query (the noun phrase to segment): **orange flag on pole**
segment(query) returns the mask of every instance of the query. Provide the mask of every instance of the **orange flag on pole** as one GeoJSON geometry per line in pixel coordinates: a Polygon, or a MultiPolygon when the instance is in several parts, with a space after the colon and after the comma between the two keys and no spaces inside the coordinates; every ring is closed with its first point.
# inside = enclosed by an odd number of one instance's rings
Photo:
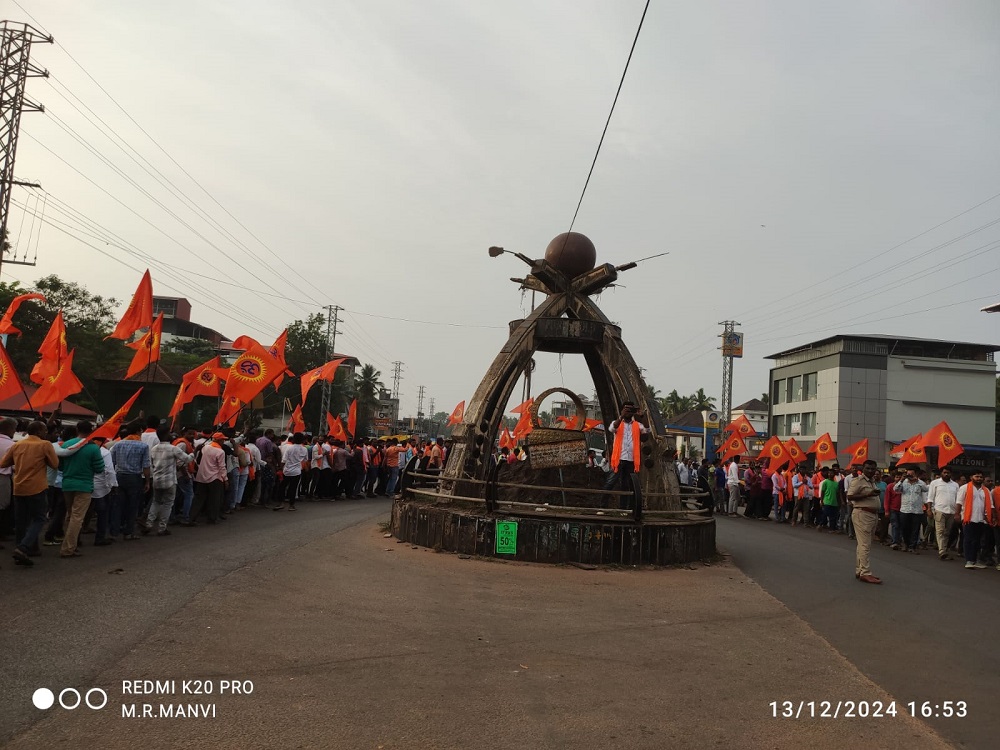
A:
{"type": "Polygon", "coordinates": [[[90,435],[89,440],[100,438],[112,439],[116,437],[121,426],[125,421],[129,411],[143,390],[141,386],[132,397],[98,428],[90,435]]]}
{"type": "Polygon", "coordinates": [[[0,344],[0,401],[23,393],[23,387],[19,379],[15,369],[4,347],[0,344]]]}
{"type": "Polygon", "coordinates": [[[510,410],[510,413],[520,414],[529,409],[530,409],[534,399],[530,398],[510,410]]]}
{"type": "Polygon", "coordinates": [[[37,293],[31,293],[16,296],[12,299],[0,322],[0,334],[15,334],[19,336],[23,333],[13,325],[12,320],[13,316],[23,302],[30,300],[35,300],[46,301],[44,295],[37,293]]]}
{"type": "Polygon", "coordinates": [[[174,417],[180,413],[184,405],[191,402],[196,396],[203,396],[218,397],[221,389],[221,378],[228,373],[228,368],[220,368],[220,357],[216,356],[184,374],[181,385],[169,415],[174,417]]]}
{"type": "Polygon", "coordinates": [[[142,278],[138,287],[131,300],[129,305],[115,329],[107,338],[127,340],[138,330],[152,327],[153,321],[152,285],[148,268],[142,278]]]}
{"type": "Polygon", "coordinates": [[[68,355],[66,331],[61,309],[56,315],[49,329],[38,350],[41,357],[30,373],[30,379],[37,384],[42,384],[49,376],[53,375],[58,371],[60,364],[68,355]]]}
{"type": "Polygon", "coordinates": [[[465,405],[465,400],[463,400],[455,407],[448,419],[446,427],[461,423],[464,417],[465,405]]]}
{"type": "Polygon", "coordinates": [[[328,419],[329,435],[340,441],[347,442],[348,437],[341,419],[339,415],[331,420],[328,412],[328,419]]]}
{"type": "Polygon", "coordinates": [[[72,371],[72,363],[75,350],[72,350],[60,364],[56,373],[48,376],[35,393],[35,399],[38,403],[34,405],[37,410],[46,405],[58,405],[69,396],[79,392],[83,390],[83,385],[72,371]]]}
{"type": "Polygon", "coordinates": [[[293,375],[291,371],[287,369],[287,365],[285,357],[285,351],[287,343],[288,332],[286,327],[277,338],[272,346],[268,348],[269,354],[276,359],[286,368],[284,372],[275,379],[274,384],[275,389],[279,388],[286,374],[293,375]]]}
{"type": "Polygon", "coordinates": [[[724,428],[723,434],[733,431],[740,437],[745,440],[746,438],[756,436],[757,433],[748,419],[745,415],[741,415],[724,428]]]}
{"type": "Polygon", "coordinates": [[[863,464],[868,458],[869,443],[868,438],[865,438],[838,452],[838,454],[848,453],[852,455],[848,463],[848,467],[863,464]]]}
{"type": "MultiPolygon", "coordinates": [[[[259,345],[252,345],[249,349],[239,356],[230,368],[226,378],[226,385],[223,395],[224,402],[235,400],[248,404],[271,383],[284,370],[279,362],[259,345]]],[[[226,420],[220,419],[227,405],[224,403],[214,422],[222,425],[226,420]]]]}
{"type": "Polygon", "coordinates": [[[136,350],[136,352],[125,376],[126,380],[144,371],[151,364],[160,360],[160,346],[162,334],[163,315],[162,311],[153,323],[148,332],[137,341],[125,345],[136,350]]]}
{"type": "Polygon", "coordinates": [[[243,406],[243,402],[237,397],[231,395],[224,398],[223,403],[215,419],[215,424],[230,427],[234,427],[238,416],[243,406]]]}
{"type": "Polygon", "coordinates": [[[336,374],[337,369],[347,358],[340,358],[326,363],[303,374],[300,379],[301,388],[302,404],[305,404],[307,396],[313,385],[320,380],[328,381],[332,381],[336,374]]]}
{"type": "Polygon", "coordinates": [[[533,425],[530,412],[534,399],[530,399],[519,406],[520,417],[514,428],[513,435],[516,440],[524,439],[533,429],[533,425]]]}
{"type": "Polygon", "coordinates": [[[601,420],[597,419],[585,419],[585,424],[582,431],[588,431],[593,429],[603,424],[601,420]]]}
{"type": "Polygon", "coordinates": [[[501,432],[498,441],[499,448],[505,448],[511,449],[516,446],[516,440],[505,425],[501,432]]]}
{"type": "Polygon", "coordinates": [[[294,408],[287,425],[291,432],[305,432],[306,426],[303,415],[302,416],[301,403],[294,408]]]}
{"type": "Polygon", "coordinates": [[[818,438],[806,452],[816,454],[816,459],[818,462],[827,461],[837,461],[837,452],[834,444],[828,432],[818,438]]]}
{"type": "Polygon", "coordinates": [[[964,453],[964,448],[958,441],[954,433],[945,421],[942,421],[923,436],[921,443],[923,448],[936,447],[938,451],[938,468],[943,468],[954,458],[964,453]]]}
{"type": "Polygon", "coordinates": [[[769,469],[774,470],[778,469],[784,464],[792,461],[792,457],[788,452],[784,445],[777,436],[772,436],[765,444],[761,452],[758,456],[758,460],[763,459],[767,459],[769,469]]]}
{"type": "Polygon", "coordinates": [[[919,433],[895,447],[890,453],[890,455],[900,455],[897,465],[912,464],[920,464],[926,462],[927,458],[922,444],[923,435],[919,433]]]}
{"type": "Polygon", "coordinates": [[[357,419],[357,399],[354,399],[350,405],[348,411],[348,420],[347,429],[352,438],[356,437],[357,419]]]}
{"type": "Polygon", "coordinates": [[[736,458],[747,453],[747,449],[744,441],[738,433],[729,437],[725,443],[725,451],[720,458],[724,461],[730,458],[736,458]]]}
{"type": "Polygon", "coordinates": [[[806,453],[797,442],[794,438],[789,438],[784,444],[792,460],[792,467],[793,469],[800,463],[807,459],[806,453]]]}

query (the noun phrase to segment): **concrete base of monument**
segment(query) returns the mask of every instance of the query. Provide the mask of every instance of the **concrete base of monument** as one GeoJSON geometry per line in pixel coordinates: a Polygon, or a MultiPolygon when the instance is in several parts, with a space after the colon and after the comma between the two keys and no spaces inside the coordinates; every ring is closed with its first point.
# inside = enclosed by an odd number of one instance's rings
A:
{"type": "Polygon", "coordinates": [[[715,519],[694,513],[665,518],[646,518],[638,524],[630,517],[587,515],[560,513],[560,508],[546,506],[534,512],[521,511],[514,515],[507,515],[502,511],[489,516],[481,508],[431,502],[425,498],[394,500],[391,518],[391,530],[396,539],[441,551],[530,562],[605,565],[673,565],[715,558],[715,519]]]}

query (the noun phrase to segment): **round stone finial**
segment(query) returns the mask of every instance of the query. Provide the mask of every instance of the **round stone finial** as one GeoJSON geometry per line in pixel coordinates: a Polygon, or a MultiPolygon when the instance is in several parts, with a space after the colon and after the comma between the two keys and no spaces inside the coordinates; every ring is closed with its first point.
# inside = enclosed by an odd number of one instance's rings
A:
{"type": "Polygon", "coordinates": [[[596,249],[592,241],[582,233],[570,232],[557,235],[547,246],[544,256],[545,260],[571,279],[581,275],[595,268],[596,262],[596,249]]]}

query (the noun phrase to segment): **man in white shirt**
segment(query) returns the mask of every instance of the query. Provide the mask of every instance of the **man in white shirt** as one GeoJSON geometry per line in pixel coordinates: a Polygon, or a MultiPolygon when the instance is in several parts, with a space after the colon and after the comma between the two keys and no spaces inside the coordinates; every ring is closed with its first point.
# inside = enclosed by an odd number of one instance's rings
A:
{"type": "MultiPolygon", "coordinates": [[[[605,482],[604,489],[611,490],[617,488],[631,491],[631,475],[639,471],[641,452],[640,448],[641,436],[649,431],[638,421],[641,416],[633,402],[626,401],[622,403],[620,417],[609,425],[609,431],[613,438],[611,464],[613,471],[605,482]]],[[[631,504],[627,496],[621,495],[618,506],[624,510],[631,504]]]]}
{"type": "Polygon", "coordinates": [[[726,468],[726,479],[727,489],[729,493],[729,501],[727,511],[729,515],[736,515],[739,506],[740,498],[740,484],[739,463],[738,459],[731,459],[726,468]]]}
{"type": "MultiPolygon", "coordinates": [[[[283,499],[288,502],[288,511],[295,511],[303,469],[303,463],[308,464],[309,452],[305,444],[306,438],[303,433],[295,433],[287,442],[281,446],[282,468],[283,479],[281,489],[283,499]]],[[[283,504],[272,509],[276,511],[284,510],[283,504]]]]}
{"type": "Polygon", "coordinates": [[[678,461],[676,464],[676,470],[678,475],[679,481],[682,486],[687,486],[690,482],[690,472],[686,461],[678,461]]]}
{"type": "Polygon", "coordinates": [[[963,549],[966,562],[965,569],[982,569],[988,567],[978,561],[978,554],[983,535],[987,529],[996,519],[996,510],[993,506],[991,494],[984,485],[984,476],[980,470],[971,476],[971,482],[965,484],[957,489],[955,519],[962,524],[963,549]]]}
{"type": "Polygon", "coordinates": [[[111,509],[114,498],[113,494],[117,488],[118,482],[110,451],[106,446],[107,438],[100,438],[95,441],[99,445],[105,468],[103,473],[94,475],[94,490],[92,496],[92,503],[96,516],[96,530],[94,546],[106,546],[113,543],[113,539],[109,533],[109,525],[111,509]]]}
{"type": "Polygon", "coordinates": [[[924,506],[927,496],[927,487],[925,483],[917,478],[916,472],[912,467],[906,470],[905,480],[897,483],[894,489],[902,495],[900,514],[900,518],[903,540],[907,552],[919,554],[917,550],[919,539],[921,519],[925,516],[924,506]]]}
{"type": "Polygon", "coordinates": [[[955,514],[958,489],[957,483],[952,480],[950,467],[944,467],[941,472],[941,476],[930,483],[928,493],[927,502],[930,506],[934,515],[938,553],[939,559],[944,560],[952,559],[948,552],[950,534],[955,514]]]}

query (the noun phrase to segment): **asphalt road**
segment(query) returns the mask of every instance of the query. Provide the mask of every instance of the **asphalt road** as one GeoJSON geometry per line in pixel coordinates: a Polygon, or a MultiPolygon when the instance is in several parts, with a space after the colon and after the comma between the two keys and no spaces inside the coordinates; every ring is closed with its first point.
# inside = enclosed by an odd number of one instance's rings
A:
{"type": "Polygon", "coordinates": [[[45,547],[32,569],[15,566],[10,556],[11,542],[0,553],[0,696],[5,696],[0,716],[0,745],[43,715],[27,701],[15,699],[42,687],[86,685],[98,672],[129,654],[146,636],[215,580],[262,560],[266,560],[387,512],[390,506],[388,499],[337,502],[333,504],[301,502],[296,513],[252,509],[239,512],[215,526],[205,525],[195,528],[170,527],[173,535],[94,548],[92,535],[83,536],[82,558],[58,559],[58,547],[45,547]]]}
{"type": "MultiPolygon", "coordinates": [[[[964,748],[996,747],[1000,731],[1000,712],[996,707],[996,683],[1000,670],[1000,651],[995,644],[1000,615],[1000,570],[965,570],[962,560],[940,561],[934,551],[925,551],[917,556],[875,545],[872,555],[872,571],[885,582],[880,586],[862,584],[853,578],[856,544],[842,535],[830,535],[805,528],[751,521],[741,518],[719,518],[717,539],[720,549],[730,553],[736,565],[812,627],[865,675],[895,697],[902,710],[907,702],[967,701],[967,718],[930,718],[925,720],[945,738],[964,748]]],[[[783,640],[780,633],[747,634],[757,648],[781,650],[783,640]]],[[[807,700],[823,696],[801,696],[807,700]]]]}

